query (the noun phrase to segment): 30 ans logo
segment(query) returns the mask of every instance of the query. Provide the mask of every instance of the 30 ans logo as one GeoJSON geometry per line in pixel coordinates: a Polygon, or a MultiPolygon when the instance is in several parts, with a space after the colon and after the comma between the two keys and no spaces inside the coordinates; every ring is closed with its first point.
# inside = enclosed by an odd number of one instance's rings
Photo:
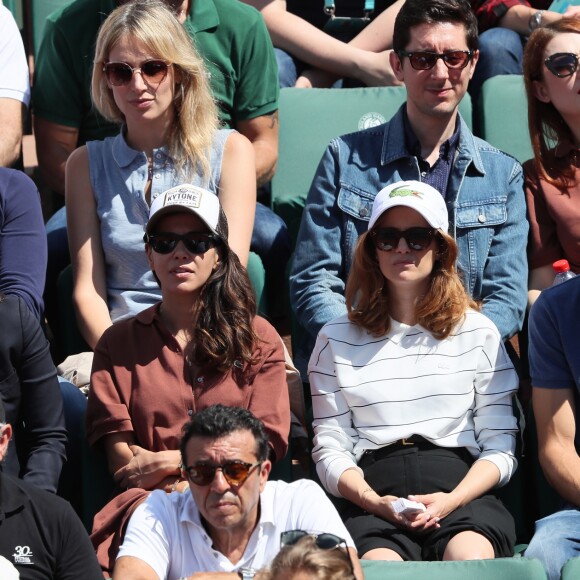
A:
{"type": "Polygon", "coordinates": [[[29,546],[15,546],[15,553],[13,554],[14,562],[15,564],[24,565],[30,565],[34,563],[32,559],[33,555],[32,551],[29,546]]]}

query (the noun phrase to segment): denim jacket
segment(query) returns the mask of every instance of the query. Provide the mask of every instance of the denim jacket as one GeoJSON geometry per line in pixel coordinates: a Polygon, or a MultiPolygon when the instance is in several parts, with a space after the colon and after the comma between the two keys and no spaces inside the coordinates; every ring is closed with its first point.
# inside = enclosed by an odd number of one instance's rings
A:
{"type": "MultiPolygon", "coordinates": [[[[421,180],[417,158],[409,154],[405,145],[402,107],[389,122],[383,125],[337,138],[330,143],[319,165],[307,198],[298,237],[290,281],[291,302],[297,320],[307,334],[298,346],[295,359],[299,369],[304,371],[317,334],[323,325],[346,312],[345,299],[345,285],[359,235],[366,231],[375,195],[386,185],[401,180],[421,180]]],[[[521,329],[527,298],[527,264],[526,251],[528,228],[521,166],[515,159],[473,135],[461,117],[460,135],[446,196],[450,222],[449,232],[457,241],[459,248],[458,267],[468,290],[474,298],[483,301],[483,311],[497,326],[504,341],[521,329]]]]}

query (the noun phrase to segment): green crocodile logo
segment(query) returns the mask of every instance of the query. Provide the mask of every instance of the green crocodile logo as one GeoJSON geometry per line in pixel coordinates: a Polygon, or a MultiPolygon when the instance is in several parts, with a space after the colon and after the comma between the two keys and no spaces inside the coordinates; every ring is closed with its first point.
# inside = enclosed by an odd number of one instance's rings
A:
{"type": "Polygon", "coordinates": [[[413,196],[417,197],[422,198],[422,194],[412,189],[409,189],[408,186],[400,186],[390,191],[389,197],[400,197],[413,196]]]}

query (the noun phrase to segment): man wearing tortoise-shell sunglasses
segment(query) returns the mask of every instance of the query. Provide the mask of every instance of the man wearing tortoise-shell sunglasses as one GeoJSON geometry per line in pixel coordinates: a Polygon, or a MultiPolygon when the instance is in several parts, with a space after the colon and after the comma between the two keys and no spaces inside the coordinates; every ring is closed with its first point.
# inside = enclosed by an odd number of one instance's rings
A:
{"type": "Polygon", "coordinates": [[[133,513],[114,570],[113,579],[144,580],[163,578],[187,578],[194,573],[228,572],[231,578],[252,579],[257,570],[269,564],[280,550],[280,534],[302,528],[326,536],[337,537],[346,544],[357,580],[363,580],[363,575],[353,542],[334,507],[318,485],[308,480],[301,480],[288,484],[282,481],[267,481],[272,465],[268,455],[268,443],[263,424],[246,409],[216,405],[197,412],[185,427],[181,445],[181,474],[190,487],[182,493],[153,492],[133,513]]]}

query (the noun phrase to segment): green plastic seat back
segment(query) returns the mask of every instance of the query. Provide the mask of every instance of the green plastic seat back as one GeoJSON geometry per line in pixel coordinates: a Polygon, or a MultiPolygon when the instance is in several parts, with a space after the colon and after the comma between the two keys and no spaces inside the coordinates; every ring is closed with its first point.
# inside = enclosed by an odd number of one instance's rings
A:
{"type": "Polygon", "coordinates": [[[534,156],[528,130],[527,115],[527,101],[525,93],[523,78],[521,75],[498,75],[487,80],[483,85],[479,101],[478,113],[481,137],[499,149],[511,155],[523,163],[534,156]]]}
{"type": "Polygon", "coordinates": [[[44,27],[47,17],[58,9],[62,8],[71,3],[73,0],[30,0],[31,21],[32,31],[33,53],[36,58],[41,42],[44,31],[44,27]]]}
{"type": "Polygon", "coordinates": [[[390,562],[362,561],[363,568],[366,580],[495,580],[499,579],[512,580],[546,580],[546,574],[539,561],[522,558],[503,558],[491,560],[456,561],[450,562],[390,562]]]}

